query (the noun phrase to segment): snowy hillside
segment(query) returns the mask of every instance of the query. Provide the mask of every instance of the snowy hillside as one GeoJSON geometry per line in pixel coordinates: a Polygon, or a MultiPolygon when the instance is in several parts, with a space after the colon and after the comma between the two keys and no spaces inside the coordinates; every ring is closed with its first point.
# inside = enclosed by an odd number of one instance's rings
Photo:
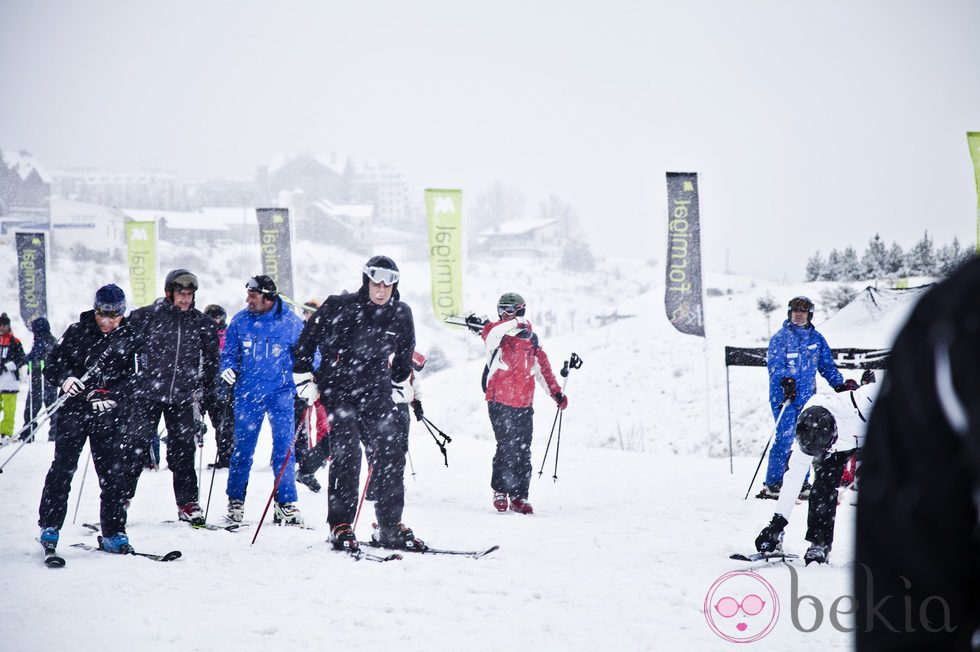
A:
{"type": "MultiPolygon", "coordinates": [[[[764,369],[733,368],[730,372],[735,473],[729,474],[724,346],[765,346],[769,333],[755,302],[768,292],[781,304],[796,293],[818,297],[824,284],[782,286],[768,281],[708,273],[707,340],[679,334],[664,318],[662,268],[637,261],[606,262],[592,274],[572,274],[527,261],[467,265],[464,289],[469,307],[490,314],[501,291],[521,291],[554,368],[575,351],[585,362],[568,380],[569,409],[564,414],[557,482],[553,481],[555,445],[540,480],[537,475],[554,414],[553,402],[537,397],[531,495],[535,516],[497,515],[490,506],[489,478],[493,439],[479,387],[483,356],[477,337],[437,324],[429,306],[427,263],[402,259],[402,295],[415,309],[419,351],[441,350],[451,366],[422,376],[426,415],[452,436],[448,469],[426,431],[414,425],[410,448],[416,475],[407,477],[405,521],[433,546],[471,548],[500,544],[500,551],[480,560],[417,556],[386,564],[355,563],[326,549],[325,496],[300,488],[300,507],[314,531],[264,527],[254,547],[248,544],[253,533],[202,532],[161,522],[175,517],[170,472],[146,472],[130,512],[129,535],[138,551],[183,550],[184,559],[168,564],[84,552],[67,544],[93,540],[80,525],[98,518],[97,485],[90,468],[75,525],[71,524],[84,458],[76,475],[60,549],[69,564],[62,572],[43,568],[37,543],[37,503],[54,446],[45,441],[26,446],[0,475],[0,538],[6,546],[0,565],[0,635],[6,650],[125,649],[237,650],[402,644],[415,649],[716,649],[726,644],[706,625],[704,597],[719,576],[740,568],[727,554],[751,549],[754,537],[772,514],[772,502],[741,499],[772,426],[764,369]],[[601,327],[595,316],[614,312],[636,316],[601,327]]],[[[244,303],[244,280],[258,271],[258,256],[236,250],[184,256],[168,245],[161,253],[161,270],[187,265],[202,278],[198,306],[217,301],[233,312],[244,303]]],[[[49,308],[56,335],[90,304],[95,288],[108,281],[129,288],[122,264],[79,264],[56,260],[49,272],[49,308]]],[[[364,256],[301,242],[296,248],[298,301],[357,288],[364,256]]],[[[851,639],[825,621],[812,634],[797,631],[790,617],[790,571],[777,565],[759,570],[779,594],[783,615],[763,644],[768,649],[846,649],[851,639]]],[[[844,503],[830,567],[798,567],[800,590],[828,604],[849,591],[853,508],[844,503]]],[[[246,520],[257,521],[272,485],[267,432],[260,437],[246,508],[246,520]]],[[[841,319],[830,346],[868,346],[868,340],[888,342],[898,324],[841,319]]],[[[0,269],[0,308],[14,316],[14,330],[29,348],[29,332],[17,319],[14,258],[5,251],[0,269]]],[[[800,506],[787,531],[786,548],[804,552],[805,506],[800,506]]],[[[208,521],[217,522],[224,510],[226,470],[217,472],[208,521]]],[[[366,539],[372,515],[367,506],[357,532],[366,539]]],[[[213,440],[209,434],[203,457],[214,459],[213,440]]],[[[210,473],[204,472],[202,504],[208,497],[210,473]]],[[[813,611],[803,611],[804,625],[813,623],[813,611]]]]}

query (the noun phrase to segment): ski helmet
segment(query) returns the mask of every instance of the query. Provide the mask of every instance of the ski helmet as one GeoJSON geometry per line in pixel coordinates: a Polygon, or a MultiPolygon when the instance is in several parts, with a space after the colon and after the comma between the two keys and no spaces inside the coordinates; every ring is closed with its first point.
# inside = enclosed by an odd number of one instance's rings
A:
{"type": "Polygon", "coordinates": [[[507,292],[500,296],[497,303],[497,307],[498,317],[502,317],[506,314],[520,316],[524,316],[526,309],[526,303],[523,297],[515,292],[507,292]]]}
{"type": "Polygon", "coordinates": [[[802,310],[806,310],[808,315],[808,323],[812,322],[814,306],[814,303],[806,296],[799,295],[792,298],[788,304],[787,318],[792,319],[792,313],[794,309],[802,310]]]}
{"type": "Polygon", "coordinates": [[[259,293],[268,300],[273,301],[277,298],[278,294],[277,286],[272,278],[266,275],[256,275],[249,279],[246,284],[247,290],[259,293]]]}
{"type": "Polygon", "coordinates": [[[111,313],[112,316],[125,314],[126,306],[126,299],[124,291],[118,286],[114,284],[108,284],[100,288],[96,293],[93,308],[97,311],[103,313],[111,313]]]}
{"type": "Polygon", "coordinates": [[[824,455],[836,441],[838,436],[836,422],[832,414],[823,406],[813,406],[804,410],[797,420],[796,431],[796,436],[799,447],[806,454],[816,458],[824,455]]]}
{"type": "Polygon", "coordinates": [[[170,271],[167,275],[165,281],[165,293],[169,294],[179,290],[190,289],[195,292],[199,289],[198,278],[193,273],[186,269],[181,268],[170,271]]]}
{"type": "Polygon", "coordinates": [[[204,310],[204,314],[213,320],[217,321],[224,322],[226,318],[226,310],[219,305],[215,304],[209,304],[204,310]]]}
{"type": "Polygon", "coordinates": [[[366,262],[362,270],[362,287],[367,288],[369,281],[372,281],[397,288],[400,278],[400,274],[397,264],[390,258],[383,255],[379,255],[371,258],[366,262]]]}

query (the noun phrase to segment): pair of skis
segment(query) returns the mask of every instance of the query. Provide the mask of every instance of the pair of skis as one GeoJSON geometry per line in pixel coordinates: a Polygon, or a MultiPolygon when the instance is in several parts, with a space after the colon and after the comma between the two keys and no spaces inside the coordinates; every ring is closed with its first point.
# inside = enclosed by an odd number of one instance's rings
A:
{"type": "Polygon", "coordinates": [[[485,550],[479,551],[470,551],[446,549],[440,549],[428,547],[417,549],[397,549],[397,551],[387,555],[380,555],[368,552],[364,549],[381,549],[382,547],[377,541],[358,541],[359,549],[355,551],[351,550],[344,550],[350,557],[358,561],[363,560],[381,563],[390,561],[401,560],[405,557],[400,553],[460,556],[475,559],[479,559],[499,549],[497,544],[485,550]]]}

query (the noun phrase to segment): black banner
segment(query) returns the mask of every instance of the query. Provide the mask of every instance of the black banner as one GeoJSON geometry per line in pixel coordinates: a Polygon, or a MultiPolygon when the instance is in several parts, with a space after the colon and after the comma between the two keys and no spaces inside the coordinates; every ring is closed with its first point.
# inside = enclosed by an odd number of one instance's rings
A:
{"type": "Polygon", "coordinates": [[[705,334],[702,295],[698,185],[696,173],[679,173],[667,172],[668,206],[668,239],[666,263],[665,304],[667,318],[681,332],[703,337],[705,334]]]}
{"type": "MultiPolygon", "coordinates": [[[[835,366],[841,369],[886,369],[890,349],[869,349],[841,348],[839,349],[831,349],[835,366]]],[[[767,367],[767,348],[742,348],[725,346],[725,366],[744,366],[767,367]]]]}
{"type": "Polygon", "coordinates": [[[257,218],[261,251],[263,274],[270,276],[275,282],[279,292],[289,297],[293,296],[293,286],[290,231],[288,209],[276,208],[257,209],[257,218]]]}
{"type": "Polygon", "coordinates": [[[15,236],[17,256],[20,312],[24,324],[29,328],[33,320],[40,317],[47,317],[46,290],[46,265],[45,234],[40,232],[17,232],[15,236]]]}

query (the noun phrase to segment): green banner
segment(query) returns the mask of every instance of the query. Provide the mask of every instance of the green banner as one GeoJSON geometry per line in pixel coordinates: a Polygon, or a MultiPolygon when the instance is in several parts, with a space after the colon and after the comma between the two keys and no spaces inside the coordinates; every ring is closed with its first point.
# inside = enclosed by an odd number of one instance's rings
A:
{"type": "Polygon", "coordinates": [[[126,223],[127,260],[129,268],[131,292],[127,302],[130,308],[134,309],[152,304],[156,297],[157,273],[157,238],[155,221],[143,222],[132,221],[126,223]]]}
{"type": "Polygon", "coordinates": [[[980,253],[980,132],[968,132],[967,135],[970,152],[973,163],[975,176],[975,182],[978,196],[977,217],[977,252],[980,253]]]}
{"type": "Polygon", "coordinates": [[[463,249],[462,234],[462,190],[444,189],[425,189],[425,203],[429,233],[432,299],[434,312],[441,322],[448,317],[462,314],[462,253],[463,249]]]}
{"type": "Polygon", "coordinates": [[[271,277],[276,284],[278,291],[290,297],[294,295],[291,250],[291,235],[288,209],[282,208],[260,208],[256,210],[261,250],[262,273],[271,277]]]}

